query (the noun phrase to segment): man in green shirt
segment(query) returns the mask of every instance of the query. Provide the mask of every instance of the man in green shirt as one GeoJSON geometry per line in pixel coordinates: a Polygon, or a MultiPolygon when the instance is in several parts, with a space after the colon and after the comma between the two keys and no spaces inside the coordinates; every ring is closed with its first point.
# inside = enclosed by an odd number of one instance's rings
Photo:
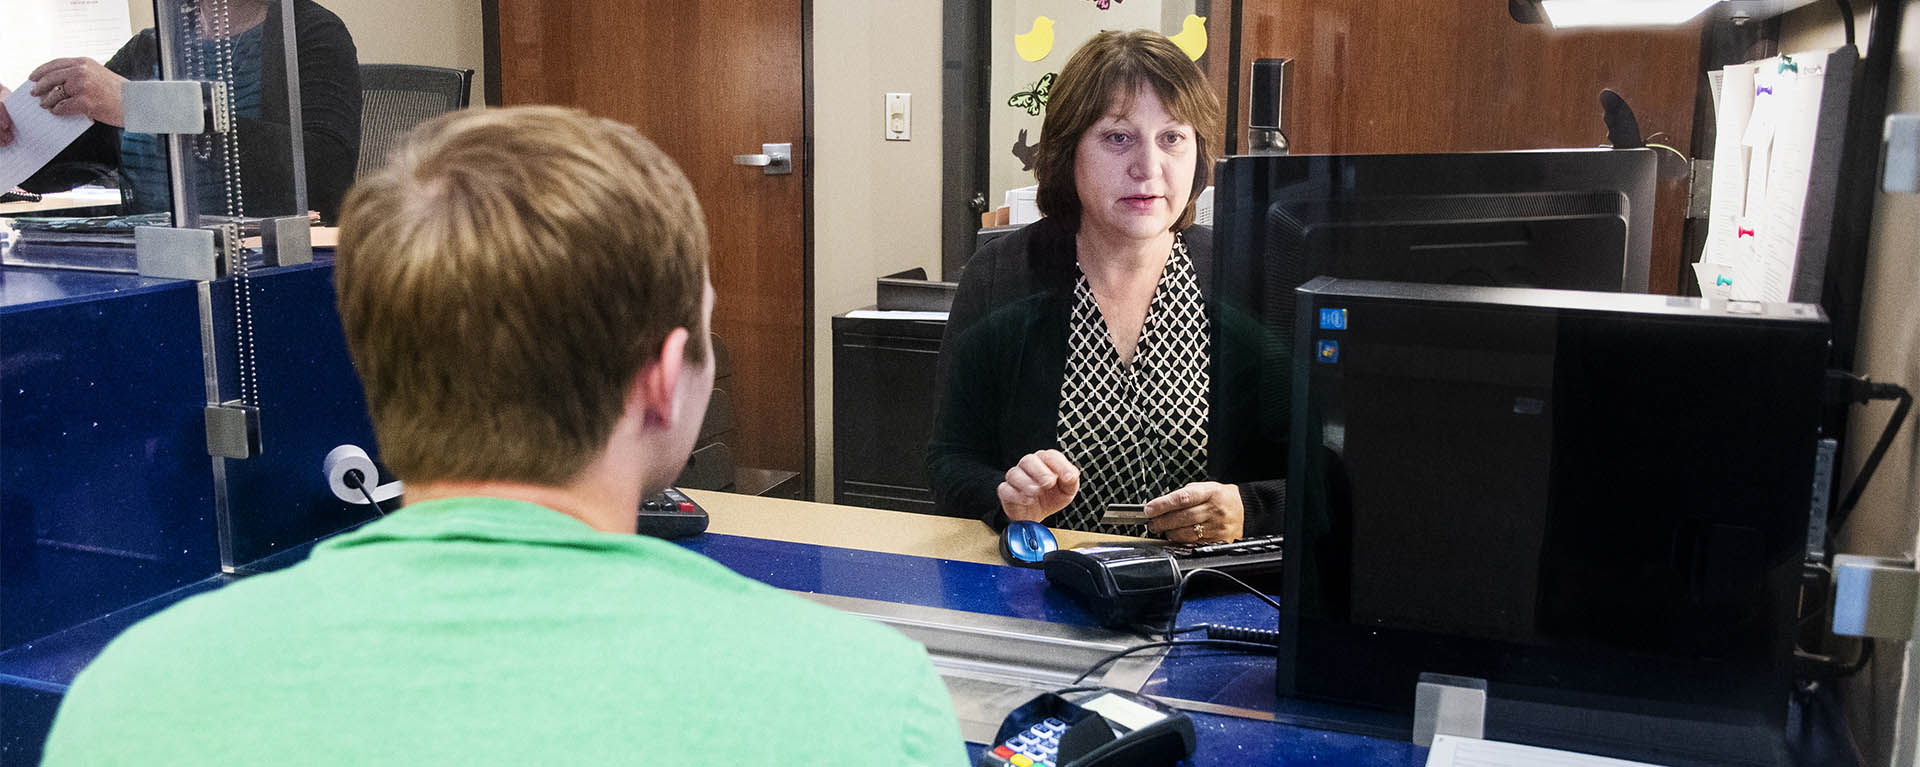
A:
{"type": "Polygon", "coordinates": [[[343,325],[386,464],[408,483],[405,509],[318,546],[306,562],[187,600],[127,630],[79,675],[63,702],[45,750],[45,764],[846,764],[963,764],[965,755],[949,700],[923,649],[888,629],[790,597],[671,544],[634,535],[637,502],[667,485],[685,463],[711,392],[706,229],[685,177],[665,155],[627,126],[555,107],[466,111],[423,126],[383,172],[359,182],[345,204],[335,276],[343,325]]]}

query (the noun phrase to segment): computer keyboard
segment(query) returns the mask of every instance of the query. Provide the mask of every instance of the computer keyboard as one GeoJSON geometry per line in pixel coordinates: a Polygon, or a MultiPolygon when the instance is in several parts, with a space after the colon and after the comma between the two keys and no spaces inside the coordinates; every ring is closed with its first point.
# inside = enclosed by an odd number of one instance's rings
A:
{"type": "Polygon", "coordinates": [[[1243,579],[1277,577],[1283,569],[1282,535],[1272,535],[1243,539],[1238,541],[1197,546],[1174,543],[1165,544],[1164,548],[1174,559],[1181,575],[1203,568],[1222,571],[1243,579]]]}

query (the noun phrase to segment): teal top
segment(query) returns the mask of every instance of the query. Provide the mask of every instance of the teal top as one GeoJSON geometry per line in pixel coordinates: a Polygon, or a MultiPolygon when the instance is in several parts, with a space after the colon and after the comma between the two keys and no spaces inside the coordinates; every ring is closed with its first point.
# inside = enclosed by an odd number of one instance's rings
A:
{"type": "Polygon", "coordinates": [[[485,497],[419,503],[317,547],[307,561],[280,572],[250,577],[172,607],[130,628],[79,674],[55,718],[43,764],[713,764],[717,765],[964,764],[966,755],[947,692],[920,646],[885,627],[811,603],[738,575],[700,555],[649,537],[597,532],[572,517],[531,504],[485,497]]]}

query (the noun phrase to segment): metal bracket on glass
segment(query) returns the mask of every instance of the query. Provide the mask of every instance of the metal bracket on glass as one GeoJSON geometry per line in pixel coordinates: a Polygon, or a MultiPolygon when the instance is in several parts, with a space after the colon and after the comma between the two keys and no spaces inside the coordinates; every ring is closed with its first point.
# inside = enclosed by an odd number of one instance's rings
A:
{"type": "Polygon", "coordinates": [[[1920,635],[1920,573],[1913,560],[1841,554],[1834,558],[1835,592],[1832,631],[1839,635],[1909,641],[1920,635]]]}
{"type": "Polygon", "coordinates": [[[1417,746],[1430,747],[1437,734],[1478,739],[1483,737],[1487,697],[1487,682],[1483,679],[1422,672],[1416,687],[1412,741],[1417,746]]]}
{"type": "Polygon", "coordinates": [[[231,271],[239,239],[237,224],[225,224],[210,228],[135,227],[136,271],[142,276],[205,281],[212,281],[227,276],[231,271]]]}
{"type": "Polygon", "coordinates": [[[264,263],[269,266],[287,266],[311,263],[312,259],[311,232],[309,219],[305,216],[287,216],[260,220],[264,263]]]}
{"type": "Polygon", "coordinates": [[[207,406],[204,410],[208,455],[236,459],[247,459],[263,453],[263,449],[260,428],[260,410],[256,407],[243,404],[237,400],[207,406]]]}
{"type": "Polygon", "coordinates": [[[1687,216],[1690,219],[1705,219],[1711,215],[1710,205],[1712,188],[1713,159],[1691,159],[1690,164],[1687,216]]]}
{"type": "Polygon", "coordinates": [[[138,133],[192,135],[206,133],[210,124],[215,132],[226,132],[230,127],[226,106],[228,95],[226,84],[222,82],[154,80],[150,81],[129,81],[122,84],[122,104],[126,131],[138,133]]]}

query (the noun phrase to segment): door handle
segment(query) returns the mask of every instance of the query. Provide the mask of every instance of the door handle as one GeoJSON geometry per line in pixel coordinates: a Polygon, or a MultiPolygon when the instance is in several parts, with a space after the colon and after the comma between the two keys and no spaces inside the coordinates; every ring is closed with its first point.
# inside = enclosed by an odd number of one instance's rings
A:
{"type": "Polygon", "coordinates": [[[792,173],[791,143],[763,143],[761,153],[734,155],[733,160],[734,164],[744,166],[763,167],[765,175],[780,175],[792,173]]]}

